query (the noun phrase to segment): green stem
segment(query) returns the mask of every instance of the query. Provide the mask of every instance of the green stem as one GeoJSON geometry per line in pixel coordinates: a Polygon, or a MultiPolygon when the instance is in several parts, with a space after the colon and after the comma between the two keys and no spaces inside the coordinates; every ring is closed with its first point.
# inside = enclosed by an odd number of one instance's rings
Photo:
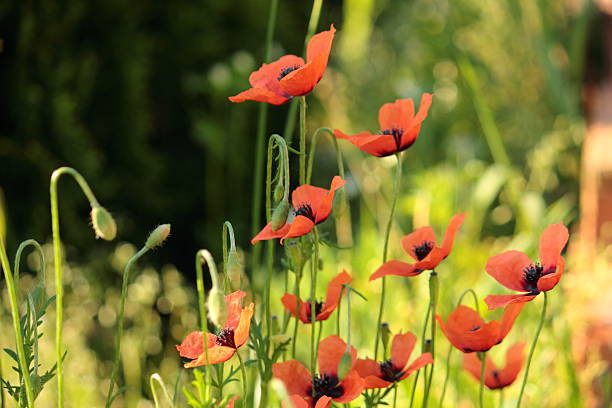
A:
{"type": "Polygon", "coordinates": [[[26,392],[27,406],[30,408],[34,407],[34,394],[31,382],[30,373],[25,352],[20,323],[17,295],[8,257],[6,253],[5,245],[2,237],[0,234],[0,259],[6,282],[8,291],[14,330],[17,353],[18,353],[19,366],[22,376],[26,392]]]}
{"type": "Polygon", "coordinates": [[[296,351],[297,335],[300,319],[299,319],[301,307],[300,288],[301,275],[303,267],[303,262],[300,266],[298,271],[296,271],[295,286],[294,292],[296,297],[297,303],[294,328],[292,340],[292,358],[295,359],[296,357],[296,351]]]}
{"type": "Polygon", "coordinates": [[[307,154],[306,147],[306,97],[304,96],[299,97],[300,101],[300,142],[299,173],[299,177],[300,185],[306,184],[306,158],[307,154]]]}
{"type": "Polygon", "coordinates": [[[121,295],[116,332],[115,335],[115,357],[108,391],[106,401],[106,408],[110,407],[113,399],[113,391],[120,364],[121,342],[123,336],[124,326],[124,314],[126,299],[127,299],[129,278],[131,269],[138,259],[139,259],[151,249],[145,245],[133,256],[129,260],[124,269],[121,295]]]}
{"type": "Polygon", "coordinates": [[[20,272],[20,266],[22,254],[25,249],[29,246],[34,247],[39,256],[40,266],[38,273],[38,280],[40,284],[44,285],[46,281],[46,263],[45,259],[44,252],[41,246],[36,240],[32,239],[28,239],[20,244],[17,250],[14,263],[14,281],[16,284],[16,291],[17,299],[19,302],[20,294],[19,286],[20,272]]]}
{"type": "Polygon", "coordinates": [[[481,360],[481,368],[480,383],[479,398],[480,408],[484,408],[484,385],[485,379],[486,357],[486,352],[481,352],[483,353],[479,353],[479,357],[481,360]]]}
{"type": "Polygon", "coordinates": [[[540,333],[544,325],[547,307],[547,292],[543,292],[544,298],[544,302],[541,315],[539,324],[536,333],[532,342],[529,354],[526,365],[521,388],[517,402],[516,408],[519,408],[521,404],[524,392],[528,377],[530,366],[540,333]]]}
{"type": "Polygon", "coordinates": [[[311,330],[311,372],[313,379],[316,371],[316,360],[317,348],[315,344],[316,324],[316,292],[319,256],[318,241],[319,239],[316,225],[313,229],[313,242],[314,248],[311,263],[311,281],[310,304],[310,308],[311,314],[310,318],[311,330]]]}
{"type": "Polygon", "coordinates": [[[309,151],[307,173],[306,180],[306,184],[310,184],[311,180],[315,154],[314,154],[318,140],[318,136],[322,131],[326,132],[329,136],[334,146],[336,154],[336,159],[339,175],[343,180],[345,177],[345,171],[341,151],[338,146],[337,140],[334,135],[332,128],[321,127],[316,129],[311,138],[311,142],[309,151]]]}
{"type": "MultiPolygon", "coordinates": [[[[207,398],[210,398],[210,372],[208,350],[208,342],[206,337],[208,330],[206,309],[205,290],[203,275],[203,263],[206,263],[211,271],[211,279],[218,280],[217,275],[216,266],[212,257],[209,251],[205,249],[200,249],[196,254],[195,258],[196,278],[196,284],[198,295],[198,304],[200,319],[200,329],[202,333],[206,359],[206,365],[204,366],[207,388],[207,398]]],[[[222,396],[222,385],[219,388],[219,392],[222,396]]],[[[221,380],[218,384],[222,384],[221,380]]]]}
{"type": "Polygon", "coordinates": [[[504,402],[504,390],[505,389],[501,388],[499,390],[499,408],[503,408],[504,402]]]}
{"type": "Polygon", "coordinates": [[[227,268],[228,258],[228,252],[227,237],[229,234],[230,246],[229,251],[236,251],[234,231],[232,224],[228,221],[225,221],[223,225],[222,236],[223,262],[223,270],[225,289],[227,291],[231,291],[231,286],[229,280],[227,268]]]}
{"type": "MultiPolygon", "coordinates": [[[[424,353],[425,345],[425,335],[429,320],[430,316],[431,304],[429,304],[428,309],[426,313],[425,319],[423,327],[421,334],[421,349],[424,353]]],[[[413,384],[413,387],[411,391],[410,406],[411,407],[413,406],[415,395],[415,393],[418,382],[419,377],[422,370],[426,370],[426,367],[421,369],[417,370],[413,384]]]]}
{"type": "MultiPolygon", "coordinates": [[[[435,318],[438,294],[438,279],[436,271],[432,270],[430,274],[429,284],[430,296],[430,304],[431,316],[430,327],[431,331],[430,335],[431,341],[431,353],[435,360],[435,345],[436,329],[435,318]]],[[[426,383],[423,406],[424,408],[428,406],[429,396],[433,377],[434,365],[431,363],[426,383]]]]}
{"type": "Polygon", "coordinates": [[[157,382],[161,388],[164,396],[166,400],[170,407],[174,408],[174,404],[173,400],[170,396],[164,383],[162,378],[159,374],[155,373],[156,374],[151,375],[149,383],[152,394],[153,395],[155,408],[159,408],[161,407],[160,403],[159,398],[156,391],[155,382],[157,382]]]}
{"type": "Polygon", "coordinates": [[[87,198],[92,208],[99,206],[98,201],[84,178],[74,169],[67,167],[62,167],[55,170],[51,175],[50,188],[51,215],[52,221],[52,233],[54,256],[56,295],[56,356],[57,396],[57,408],[64,408],[63,350],[63,296],[64,292],[63,287],[61,245],[59,223],[59,211],[57,185],[59,180],[62,175],[67,174],[74,178],[87,198]]]}
{"type": "Polygon", "coordinates": [[[239,352],[238,351],[234,354],[236,354],[239,360],[242,375],[243,379],[243,405],[244,407],[248,407],[247,399],[248,397],[248,385],[246,372],[244,363],[242,357],[241,357],[239,352]]]}
{"type": "MultiPolygon", "coordinates": [[[[396,175],[393,196],[389,217],[386,228],[384,241],[382,261],[383,265],[387,260],[388,244],[396,206],[398,200],[401,183],[402,170],[401,153],[397,153],[396,155],[397,162],[396,175]]],[[[376,360],[378,356],[379,343],[385,295],[386,287],[386,277],[382,277],[381,284],[382,285],[380,303],[377,320],[375,342],[375,350],[374,359],[376,360]]]]}
{"type": "Polygon", "coordinates": [[[396,408],[397,397],[398,389],[397,382],[394,387],[395,388],[394,392],[393,403],[393,408],[396,408]]]}

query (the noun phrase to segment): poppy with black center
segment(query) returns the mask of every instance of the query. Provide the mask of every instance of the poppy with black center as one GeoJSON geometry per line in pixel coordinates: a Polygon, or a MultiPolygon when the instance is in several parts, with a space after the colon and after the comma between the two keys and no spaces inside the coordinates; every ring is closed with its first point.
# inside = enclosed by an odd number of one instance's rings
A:
{"type": "Polygon", "coordinates": [[[465,213],[454,215],[450,221],[445,233],[441,246],[438,246],[435,233],[432,227],[428,226],[422,227],[403,237],[401,241],[404,251],[413,258],[416,262],[412,264],[397,260],[391,260],[386,262],[381,266],[371,275],[370,280],[374,280],[384,276],[391,275],[409,277],[420,275],[425,270],[433,270],[450,254],[454,241],[455,236],[457,231],[464,221],[465,213]]]}
{"type": "MultiPolygon", "coordinates": [[[[525,359],[524,348],[526,344],[522,342],[515,344],[508,349],[506,355],[506,365],[502,368],[498,368],[493,362],[489,354],[487,352],[485,367],[485,380],[484,384],[491,390],[504,388],[512,384],[516,379],[523,366],[525,359]]],[[[464,354],[464,369],[470,373],[476,380],[480,381],[482,362],[475,353],[464,354]]]]}
{"type": "MultiPolygon", "coordinates": [[[[275,363],[272,369],[274,377],[282,381],[295,406],[299,408],[326,408],[330,406],[332,401],[338,404],[348,403],[359,397],[365,386],[364,381],[352,366],[344,378],[339,378],[338,367],[346,351],[347,344],[337,336],[330,336],[319,343],[318,358],[319,373],[313,377],[308,369],[296,360],[290,360],[280,363],[275,363]]],[[[350,350],[353,366],[356,359],[356,350],[352,346],[350,350]]]]}
{"type": "Polygon", "coordinates": [[[515,295],[489,295],[485,300],[490,310],[514,303],[531,302],[540,292],[552,290],[560,280],[564,270],[565,261],[561,254],[569,238],[569,232],[562,222],[546,227],[540,238],[539,248],[540,262],[533,262],[527,255],[522,252],[514,250],[508,251],[490,258],[487,263],[486,268],[487,273],[507,288],[524,293],[515,295]]]}
{"type": "Polygon", "coordinates": [[[384,104],[379,111],[379,122],[381,130],[378,134],[373,134],[367,131],[352,135],[348,135],[337,129],[334,130],[334,135],[339,139],[345,139],[363,151],[374,156],[383,157],[395,154],[407,149],[414,144],[419,134],[422,123],[427,116],[432,100],[432,95],[428,93],[424,93],[421,98],[421,102],[418,111],[415,116],[414,109],[414,104],[412,99],[399,99],[392,103],[384,104]]]}
{"type": "Polygon", "coordinates": [[[364,380],[367,389],[380,388],[386,388],[406,378],[411,374],[426,365],[434,363],[431,353],[423,353],[418,357],[408,366],[408,362],[413,351],[416,341],[416,336],[412,333],[408,332],[404,334],[398,334],[394,336],[391,346],[391,358],[380,363],[370,359],[359,359],[355,364],[355,368],[364,380]]]}

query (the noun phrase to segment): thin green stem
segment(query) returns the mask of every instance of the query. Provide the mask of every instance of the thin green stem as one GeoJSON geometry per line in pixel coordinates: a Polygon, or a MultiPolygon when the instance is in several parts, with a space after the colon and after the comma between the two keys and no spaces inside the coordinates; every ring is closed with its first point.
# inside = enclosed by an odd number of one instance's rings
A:
{"type": "MultiPolygon", "coordinates": [[[[205,289],[203,275],[203,263],[206,263],[211,271],[211,278],[213,281],[213,285],[218,283],[217,273],[214,261],[209,251],[205,249],[200,249],[196,254],[195,258],[196,280],[196,284],[198,295],[198,304],[200,319],[200,329],[202,333],[206,360],[206,365],[204,366],[207,388],[207,398],[210,398],[210,375],[208,342],[204,341],[204,337],[208,331],[206,308],[205,289]]],[[[222,396],[222,385],[219,388],[219,392],[222,396]]],[[[219,384],[223,384],[220,380],[219,384]]]]}
{"type": "Polygon", "coordinates": [[[244,363],[242,358],[239,352],[234,353],[236,354],[239,360],[242,375],[243,379],[243,406],[248,407],[248,400],[247,402],[248,394],[248,385],[246,371],[244,363]]]}
{"type": "Polygon", "coordinates": [[[397,382],[394,387],[395,389],[394,388],[393,404],[393,408],[396,408],[397,397],[398,389],[397,382]]]}
{"type": "Polygon", "coordinates": [[[499,390],[499,408],[503,408],[504,402],[504,390],[505,389],[501,388],[499,390]]]}
{"type": "Polygon", "coordinates": [[[228,259],[228,251],[227,238],[229,234],[230,246],[229,251],[236,251],[234,230],[232,225],[230,221],[225,221],[223,225],[222,236],[223,262],[223,268],[224,282],[226,291],[231,291],[231,286],[229,280],[227,267],[228,259]]]}
{"type": "Polygon", "coordinates": [[[299,177],[300,185],[306,184],[306,158],[307,154],[306,147],[306,97],[304,96],[299,97],[300,101],[300,146],[299,169],[299,177]]]}
{"type": "Polygon", "coordinates": [[[483,353],[479,353],[479,357],[481,360],[481,366],[480,383],[479,398],[480,408],[484,408],[484,385],[485,379],[486,357],[486,352],[481,352],[483,353]]]}
{"type": "Polygon", "coordinates": [[[17,296],[15,285],[11,272],[10,265],[2,236],[0,234],[0,259],[6,282],[8,291],[14,330],[16,346],[21,374],[23,379],[26,392],[27,406],[30,408],[34,407],[34,394],[31,382],[30,373],[27,361],[20,324],[20,320],[17,296]]]}
{"type": "MultiPolygon", "coordinates": [[[[5,402],[4,387],[0,387],[0,407],[2,408],[6,408],[5,406],[5,402]]],[[[2,357],[0,357],[0,378],[4,378],[3,376],[2,357]]]]}
{"type": "Polygon", "coordinates": [[[316,371],[316,360],[317,348],[315,343],[316,325],[316,291],[318,270],[319,252],[319,237],[316,225],[313,229],[313,244],[314,248],[311,263],[311,281],[310,304],[310,308],[311,316],[310,314],[311,334],[311,372],[313,379],[316,371]]]}
{"type": "Polygon", "coordinates": [[[164,382],[162,378],[159,374],[155,373],[155,374],[151,375],[149,383],[152,395],[153,395],[155,408],[161,408],[159,398],[156,391],[155,382],[159,384],[163,392],[165,398],[170,407],[174,408],[174,401],[170,396],[168,392],[164,382]]]}
{"type": "Polygon", "coordinates": [[[294,291],[297,301],[297,305],[295,317],[295,322],[292,339],[292,358],[295,359],[296,357],[296,348],[298,327],[300,321],[299,317],[301,308],[300,287],[301,275],[303,267],[303,263],[296,272],[295,287],[294,291]]]}
{"type": "Polygon", "coordinates": [[[311,142],[309,151],[307,171],[306,184],[310,184],[311,180],[315,154],[313,153],[315,152],[319,134],[323,131],[327,133],[334,147],[336,155],[336,159],[339,175],[343,180],[345,177],[345,171],[341,151],[338,146],[337,140],[331,128],[321,127],[316,129],[311,138],[311,142]]]}
{"type": "Polygon", "coordinates": [[[54,253],[55,282],[56,288],[56,337],[55,341],[56,357],[57,395],[57,408],[64,408],[64,388],[63,365],[63,296],[64,292],[63,287],[61,245],[59,223],[59,214],[58,195],[57,188],[60,177],[65,174],[72,176],[78,184],[88,200],[92,208],[99,206],[98,201],[84,178],[74,169],[67,167],[62,167],[57,169],[52,173],[50,183],[50,193],[53,247],[54,253]]]}
{"type": "Polygon", "coordinates": [[[525,388],[527,381],[530,367],[531,363],[535,350],[539,336],[543,327],[545,320],[547,308],[547,293],[545,290],[543,293],[544,297],[544,301],[543,305],[539,324],[536,333],[532,342],[526,365],[521,388],[517,402],[516,408],[520,407],[524,393],[525,388]]]}
{"type": "Polygon", "coordinates": [[[150,250],[150,247],[144,246],[133,256],[132,256],[124,268],[120,304],[118,315],[117,326],[115,334],[115,354],[112,372],[106,400],[106,408],[110,407],[113,399],[113,390],[120,365],[121,341],[123,336],[124,326],[124,317],[125,305],[127,298],[130,273],[133,266],[142,256],[150,250]]]}
{"type": "MultiPolygon", "coordinates": [[[[430,335],[431,345],[431,349],[430,351],[435,360],[435,345],[436,329],[435,318],[438,294],[438,277],[436,272],[433,269],[430,274],[429,282],[430,300],[430,306],[431,316],[430,327],[431,331],[430,335]]],[[[426,383],[423,406],[424,408],[428,406],[429,396],[431,390],[431,386],[433,378],[434,364],[431,364],[429,370],[426,383]]]]}
{"type": "Polygon", "coordinates": [[[17,299],[19,302],[20,294],[19,284],[20,274],[20,268],[22,253],[28,246],[32,246],[35,250],[39,256],[40,266],[38,272],[38,280],[40,284],[44,285],[46,281],[46,263],[45,259],[44,252],[41,246],[36,240],[32,239],[28,239],[20,244],[17,250],[14,262],[14,280],[16,285],[16,289],[17,299]]]}
{"type": "MultiPolygon", "coordinates": [[[[423,353],[424,352],[426,340],[425,342],[425,335],[429,320],[430,316],[431,304],[429,304],[426,314],[421,335],[421,349],[423,353]]],[[[415,379],[413,383],[413,387],[411,391],[410,406],[411,407],[413,406],[415,395],[416,390],[421,371],[425,371],[427,367],[417,370],[415,377],[415,379]]]]}
{"type": "MultiPolygon", "coordinates": [[[[383,250],[382,262],[385,263],[387,260],[388,246],[392,224],[393,224],[394,214],[400,191],[402,171],[401,153],[396,153],[397,164],[395,182],[393,195],[388,222],[386,227],[383,250]]],[[[374,359],[376,360],[378,356],[379,342],[381,331],[382,316],[383,312],[386,287],[386,277],[382,277],[381,282],[382,288],[376,328],[375,343],[375,350],[374,359]]]]}

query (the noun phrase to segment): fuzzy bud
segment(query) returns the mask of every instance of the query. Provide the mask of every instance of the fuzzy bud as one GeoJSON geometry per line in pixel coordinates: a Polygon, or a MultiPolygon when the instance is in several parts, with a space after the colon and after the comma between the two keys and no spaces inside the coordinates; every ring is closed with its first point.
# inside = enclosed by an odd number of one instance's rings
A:
{"type": "Polygon", "coordinates": [[[281,201],[284,195],[284,187],[283,183],[279,181],[276,185],[273,194],[273,198],[275,202],[277,202],[281,201]]]}
{"type": "Polygon", "coordinates": [[[271,219],[272,229],[274,232],[284,226],[287,220],[289,213],[290,206],[288,201],[284,200],[280,201],[276,208],[273,211],[271,219]]]}
{"type": "Polygon", "coordinates": [[[148,249],[152,249],[163,244],[164,241],[166,240],[170,233],[171,228],[170,224],[162,224],[153,230],[146,241],[145,245],[148,249]]]}
{"type": "Polygon", "coordinates": [[[381,333],[381,338],[383,346],[385,350],[387,349],[391,333],[388,323],[384,322],[383,322],[380,327],[381,333]]]}
{"type": "Polygon", "coordinates": [[[97,238],[101,238],[107,241],[112,241],[116,236],[117,231],[117,227],[115,222],[111,214],[103,207],[98,205],[98,206],[92,208],[91,213],[91,219],[93,228],[97,238]]]}
{"type": "Polygon", "coordinates": [[[222,291],[218,288],[214,286],[209,293],[207,305],[208,310],[210,319],[216,327],[222,327],[224,326],[228,316],[228,312],[227,303],[224,295],[222,291]]]}
{"type": "Polygon", "coordinates": [[[341,360],[338,366],[338,378],[341,379],[345,378],[346,376],[349,372],[352,367],[353,363],[353,359],[351,354],[349,350],[347,350],[343,355],[341,360]]]}
{"type": "Polygon", "coordinates": [[[233,290],[237,290],[240,289],[242,273],[243,273],[243,266],[239,256],[235,249],[231,249],[228,254],[227,263],[227,273],[230,284],[233,290]]]}

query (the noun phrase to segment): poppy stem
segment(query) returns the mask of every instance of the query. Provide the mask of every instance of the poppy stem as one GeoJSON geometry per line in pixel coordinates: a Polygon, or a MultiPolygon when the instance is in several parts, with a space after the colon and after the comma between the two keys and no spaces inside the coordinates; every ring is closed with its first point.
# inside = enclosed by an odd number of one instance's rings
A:
{"type": "Polygon", "coordinates": [[[248,387],[246,371],[244,363],[242,358],[240,355],[239,351],[236,351],[235,355],[236,354],[239,360],[242,375],[243,379],[243,405],[244,407],[248,407],[248,387]]]}
{"type": "MultiPolygon", "coordinates": [[[[382,263],[386,263],[387,259],[388,246],[395,210],[399,195],[401,183],[402,170],[401,153],[397,153],[395,154],[397,161],[396,174],[393,195],[389,217],[386,227],[383,250],[382,263]]],[[[379,344],[381,333],[381,327],[386,287],[386,277],[383,276],[381,280],[381,294],[379,310],[378,312],[377,327],[375,339],[375,350],[374,359],[376,360],[378,356],[379,344]]]]}
{"type": "Polygon", "coordinates": [[[229,251],[236,251],[234,231],[232,224],[228,221],[225,221],[223,225],[222,236],[223,262],[223,270],[225,290],[227,291],[231,291],[231,287],[228,274],[228,249],[227,240],[228,234],[229,236],[230,245],[229,251]]]}
{"type": "Polygon", "coordinates": [[[397,395],[398,391],[398,387],[397,382],[394,387],[394,391],[393,404],[393,408],[396,408],[397,395]]]}
{"type": "Polygon", "coordinates": [[[541,315],[540,321],[535,335],[532,343],[526,365],[521,388],[517,402],[516,408],[520,407],[521,403],[528,377],[530,367],[532,359],[537,343],[540,333],[544,325],[547,307],[547,293],[548,292],[544,291],[544,302],[541,315]]]}
{"type": "Polygon", "coordinates": [[[480,408],[484,408],[484,385],[485,379],[486,357],[486,352],[479,352],[478,355],[481,361],[480,387],[479,394],[479,398],[480,408]]]}
{"type": "Polygon", "coordinates": [[[300,271],[296,271],[295,286],[295,295],[297,300],[297,304],[295,316],[295,322],[293,334],[292,339],[292,358],[295,359],[296,357],[296,344],[298,328],[300,320],[299,318],[301,309],[300,288],[301,272],[302,264],[300,267],[300,271]]]}
{"type": "MultiPolygon", "coordinates": [[[[431,322],[431,331],[430,338],[431,336],[430,352],[435,359],[435,342],[436,330],[435,317],[439,288],[438,274],[433,269],[430,274],[429,283],[430,300],[431,322]]],[[[427,407],[428,403],[429,395],[433,378],[434,365],[431,363],[426,383],[423,407],[427,407]]]]}
{"type": "MultiPolygon", "coordinates": [[[[426,316],[421,335],[421,348],[422,352],[425,352],[425,346],[426,344],[425,335],[427,327],[429,321],[431,304],[430,306],[429,304],[426,316]]],[[[415,393],[418,382],[420,376],[421,370],[425,370],[428,368],[426,367],[420,369],[416,371],[415,379],[413,383],[413,387],[411,392],[410,407],[412,407],[414,402],[415,393]]]]}
{"type": "Polygon", "coordinates": [[[22,242],[19,246],[17,250],[14,262],[14,282],[16,282],[16,287],[15,287],[17,299],[19,303],[20,293],[19,289],[20,269],[21,257],[23,252],[28,246],[32,246],[38,254],[39,258],[40,265],[37,276],[38,278],[39,284],[44,286],[46,281],[46,263],[45,259],[44,252],[41,246],[35,239],[29,239],[22,242]]]}
{"type": "Polygon", "coordinates": [[[504,402],[504,392],[503,388],[500,388],[499,391],[499,408],[503,408],[504,402]]]}
{"type": "Polygon", "coordinates": [[[311,263],[311,283],[310,304],[310,308],[311,316],[310,314],[311,332],[311,372],[313,379],[316,371],[315,365],[316,361],[317,348],[315,344],[316,324],[316,292],[318,268],[319,256],[319,250],[318,245],[319,237],[316,225],[313,229],[313,244],[314,248],[311,263]]]}
{"type": "MultiPolygon", "coordinates": [[[[200,326],[206,359],[206,365],[204,366],[207,388],[206,390],[207,398],[210,398],[209,391],[210,377],[209,356],[208,339],[206,334],[208,331],[205,294],[205,290],[203,276],[203,270],[202,265],[204,262],[208,263],[210,269],[216,267],[208,250],[200,249],[196,254],[195,260],[196,276],[196,283],[198,295],[198,302],[200,318],[200,326]]],[[[219,392],[222,393],[221,385],[219,392]]],[[[218,383],[223,384],[220,380],[218,383]]]]}
{"type": "Polygon", "coordinates": [[[306,147],[306,97],[304,96],[299,97],[300,102],[300,142],[299,173],[299,177],[300,185],[306,184],[306,160],[307,156],[306,147]]]}

